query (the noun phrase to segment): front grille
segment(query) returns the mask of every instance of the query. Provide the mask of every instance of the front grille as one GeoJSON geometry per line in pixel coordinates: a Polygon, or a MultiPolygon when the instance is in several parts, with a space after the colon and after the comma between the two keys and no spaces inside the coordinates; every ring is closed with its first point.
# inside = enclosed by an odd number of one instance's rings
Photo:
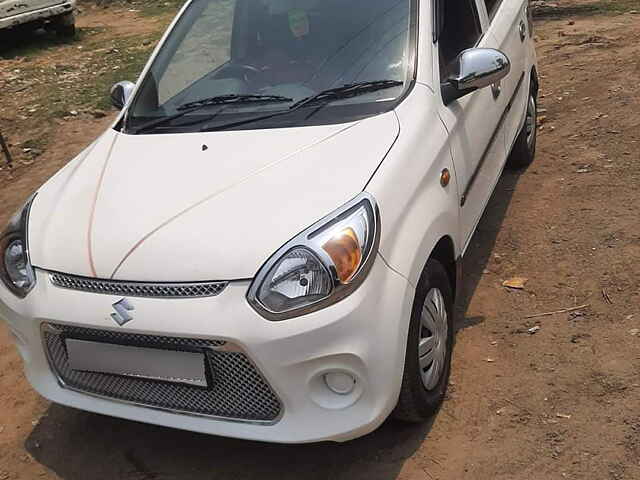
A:
{"type": "Polygon", "coordinates": [[[217,296],[226,288],[229,282],[167,283],[152,283],[97,279],[77,276],[60,273],[50,273],[50,281],[58,287],[87,292],[131,297],[194,298],[217,296]]]}
{"type": "Polygon", "coordinates": [[[278,398],[246,355],[238,351],[227,351],[230,345],[225,341],[144,335],[53,324],[44,324],[42,331],[45,346],[51,366],[65,388],[135,404],[177,412],[216,417],[247,422],[273,423],[280,416],[281,406],[278,398]],[[65,342],[67,338],[132,346],[204,353],[211,385],[207,388],[111,374],[80,371],[70,369],[65,342]],[[213,350],[221,347],[225,350],[213,350]]]}

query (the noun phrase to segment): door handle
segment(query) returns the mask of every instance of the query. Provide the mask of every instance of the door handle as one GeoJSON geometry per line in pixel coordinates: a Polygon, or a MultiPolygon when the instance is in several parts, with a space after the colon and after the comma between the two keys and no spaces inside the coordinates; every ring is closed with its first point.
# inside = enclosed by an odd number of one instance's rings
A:
{"type": "Polygon", "coordinates": [[[501,92],[501,85],[500,83],[496,83],[491,86],[491,89],[494,99],[496,99],[500,96],[501,92]]]}
{"type": "Polygon", "coordinates": [[[527,31],[525,22],[522,19],[519,24],[519,32],[521,41],[524,42],[524,39],[525,41],[527,31]]]}

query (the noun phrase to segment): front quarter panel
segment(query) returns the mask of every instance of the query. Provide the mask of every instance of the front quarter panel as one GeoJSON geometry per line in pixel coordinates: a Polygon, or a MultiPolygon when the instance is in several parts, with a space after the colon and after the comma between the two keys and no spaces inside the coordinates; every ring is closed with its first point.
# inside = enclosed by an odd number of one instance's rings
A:
{"type": "Polygon", "coordinates": [[[412,285],[416,286],[425,264],[438,241],[447,235],[454,242],[455,254],[459,256],[459,193],[446,130],[439,117],[435,105],[436,97],[430,89],[418,84],[411,94],[396,110],[400,124],[400,134],[393,148],[366,189],[378,200],[381,216],[381,229],[380,252],[389,266],[407,278],[412,285]],[[445,187],[441,186],[440,180],[443,169],[449,169],[452,181],[445,187]]]}

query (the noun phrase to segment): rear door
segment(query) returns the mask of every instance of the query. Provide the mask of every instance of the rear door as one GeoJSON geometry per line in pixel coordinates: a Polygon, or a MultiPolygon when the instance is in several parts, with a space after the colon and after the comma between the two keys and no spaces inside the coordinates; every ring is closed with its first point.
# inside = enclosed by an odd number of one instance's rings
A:
{"type": "Polygon", "coordinates": [[[54,6],[63,3],[64,0],[0,0],[0,18],[6,18],[29,12],[50,6],[54,6]]]}
{"type": "MultiPolygon", "coordinates": [[[[460,198],[460,237],[465,248],[480,218],[496,182],[506,156],[503,133],[500,124],[503,108],[499,98],[494,95],[495,89],[487,88],[475,91],[447,105],[443,103],[440,89],[436,88],[439,99],[439,114],[449,134],[450,142],[460,198]]],[[[490,47],[495,43],[492,38],[486,35],[487,20],[479,0],[439,0],[438,7],[443,17],[435,47],[434,71],[437,78],[434,84],[439,85],[447,80],[452,63],[463,50],[476,47],[490,47]]]]}
{"type": "Polygon", "coordinates": [[[529,83],[526,74],[526,43],[530,35],[526,13],[527,0],[480,0],[480,8],[485,8],[489,24],[487,32],[488,38],[488,45],[501,51],[507,55],[511,62],[511,73],[501,81],[498,102],[501,108],[507,110],[503,124],[506,149],[510,150],[524,120],[524,115],[528,94],[529,83]]]}

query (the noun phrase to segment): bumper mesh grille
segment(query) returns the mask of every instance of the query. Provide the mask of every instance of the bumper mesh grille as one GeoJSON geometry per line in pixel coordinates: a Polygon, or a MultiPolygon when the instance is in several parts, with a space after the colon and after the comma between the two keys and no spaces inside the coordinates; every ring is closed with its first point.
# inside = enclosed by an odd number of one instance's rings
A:
{"type": "Polygon", "coordinates": [[[197,298],[217,296],[226,288],[228,282],[169,283],[153,283],[106,280],[82,277],[60,273],[50,273],[50,281],[58,287],[87,292],[134,297],[191,298],[197,298]]]}
{"type": "Polygon", "coordinates": [[[228,345],[224,341],[143,335],[50,324],[44,324],[43,329],[44,342],[51,366],[66,388],[130,403],[177,412],[216,417],[239,421],[272,423],[279,417],[281,409],[280,401],[250,360],[244,353],[236,351],[217,351],[211,349],[228,345]],[[70,338],[123,345],[204,353],[211,385],[207,388],[111,374],[79,371],[69,368],[65,338],[70,338]]]}

